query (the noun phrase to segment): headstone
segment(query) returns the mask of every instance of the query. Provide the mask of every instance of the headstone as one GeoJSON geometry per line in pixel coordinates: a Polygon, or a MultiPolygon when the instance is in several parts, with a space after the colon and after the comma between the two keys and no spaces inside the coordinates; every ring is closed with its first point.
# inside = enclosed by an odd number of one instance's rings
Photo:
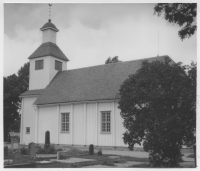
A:
{"type": "Polygon", "coordinates": [[[50,144],[50,133],[51,132],[47,131],[45,133],[45,144],[44,148],[47,149],[49,148],[50,144]]]}
{"type": "Polygon", "coordinates": [[[19,149],[19,143],[18,142],[14,142],[13,145],[13,149],[19,149]]]}
{"type": "Polygon", "coordinates": [[[4,157],[7,157],[8,155],[8,146],[4,146],[4,157]]]}
{"type": "Polygon", "coordinates": [[[90,144],[89,147],[89,154],[92,155],[94,154],[94,148],[93,144],[90,144]]]}
{"type": "Polygon", "coordinates": [[[14,153],[13,158],[13,164],[18,164],[22,163],[22,160],[23,158],[20,151],[18,151],[14,153]]]}
{"type": "Polygon", "coordinates": [[[35,143],[29,143],[29,147],[28,151],[29,149],[28,153],[29,159],[32,159],[36,157],[36,150],[35,143]]]}
{"type": "Polygon", "coordinates": [[[103,148],[99,147],[97,155],[98,154],[100,157],[102,154],[102,149],[103,148]]]}

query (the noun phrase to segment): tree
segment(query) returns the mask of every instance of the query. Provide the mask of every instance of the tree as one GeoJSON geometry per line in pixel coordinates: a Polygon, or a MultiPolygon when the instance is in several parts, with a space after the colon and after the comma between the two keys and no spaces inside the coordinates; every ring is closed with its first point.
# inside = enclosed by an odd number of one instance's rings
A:
{"type": "Polygon", "coordinates": [[[109,57],[105,62],[105,64],[113,63],[120,62],[122,62],[118,60],[118,56],[114,56],[113,58],[109,57]]]}
{"type": "Polygon", "coordinates": [[[164,17],[167,21],[171,23],[175,23],[179,25],[179,26],[183,28],[177,32],[179,36],[183,41],[183,39],[191,37],[195,32],[197,29],[196,17],[197,13],[197,3],[159,3],[155,5],[154,10],[154,14],[156,14],[159,16],[162,14],[160,13],[164,13],[164,17]]]}
{"type": "Polygon", "coordinates": [[[4,120],[4,140],[8,140],[8,135],[10,131],[19,131],[20,129],[20,117],[21,101],[19,97],[19,95],[28,90],[29,76],[29,62],[25,64],[24,65],[18,72],[18,76],[14,74],[7,77],[4,77],[4,120]]]}
{"type": "Polygon", "coordinates": [[[154,166],[159,166],[172,167],[178,164],[178,159],[180,156],[180,150],[183,145],[190,145],[195,142],[196,122],[196,85],[195,66],[187,67],[181,65],[181,63],[176,64],[172,64],[169,58],[166,58],[164,63],[157,61],[151,63],[144,61],[141,68],[134,74],[129,76],[129,77],[122,85],[120,89],[120,94],[121,98],[119,102],[119,108],[121,111],[121,115],[124,120],[124,127],[127,129],[123,137],[125,143],[128,144],[130,149],[133,150],[135,144],[139,144],[143,143],[144,150],[149,152],[151,157],[150,163],[151,161],[154,166]]]}

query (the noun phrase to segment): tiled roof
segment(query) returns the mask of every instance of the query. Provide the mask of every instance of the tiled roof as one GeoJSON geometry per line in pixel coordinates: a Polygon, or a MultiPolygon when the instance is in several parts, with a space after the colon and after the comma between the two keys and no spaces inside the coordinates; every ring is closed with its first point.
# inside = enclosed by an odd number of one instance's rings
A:
{"type": "Polygon", "coordinates": [[[47,42],[42,44],[29,56],[29,59],[38,58],[38,57],[51,56],[55,57],[62,60],[69,61],[68,59],[60,49],[57,45],[51,42],[47,42]]]}
{"type": "Polygon", "coordinates": [[[52,24],[50,19],[49,22],[48,22],[45,24],[44,25],[40,30],[42,31],[47,29],[51,29],[57,32],[59,31],[53,23],[52,24]]]}
{"type": "Polygon", "coordinates": [[[43,89],[39,89],[35,90],[29,90],[21,94],[20,96],[28,96],[39,95],[45,90],[43,89]]]}
{"type": "Polygon", "coordinates": [[[138,69],[142,66],[142,61],[147,60],[150,62],[155,60],[164,61],[164,57],[169,57],[167,56],[160,56],[162,57],[157,57],[144,59],[125,62],[114,63],[78,69],[63,71],[58,73],[51,82],[46,88],[44,93],[42,93],[34,103],[38,105],[58,103],[65,103],[83,101],[109,100],[119,99],[119,89],[122,83],[127,79],[130,74],[135,74],[138,69]]]}

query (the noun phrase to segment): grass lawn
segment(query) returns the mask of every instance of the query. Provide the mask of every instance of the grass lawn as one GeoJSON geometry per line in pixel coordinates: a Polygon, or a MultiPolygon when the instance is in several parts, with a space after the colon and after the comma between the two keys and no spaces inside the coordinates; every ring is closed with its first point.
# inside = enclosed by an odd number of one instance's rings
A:
{"type": "MultiPolygon", "coordinates": [[[[65,168],[78,167],[78,168],[86,166],[97,165],[101,165],[114,166],[114,163],[125,163],[127,161],[147,162],[150,160],[147,158],[140,158],[125,156],[120,156],[117,158],[113,158],[115,159],[108,157],[111,155],[105,155],[99,156],[96,154],[92,155],[86,154],[84,155],[74,155],[70,157],[72,157],[88,159],[94,159],[97,161],[92,161],[78,162],[74,164],[65,163],[61,163],[57,162],[43,164],[41,163],[37,163],[37,168],[65,168]]],[[[113,154],[112,156],[114,156],[113,154]]]]}

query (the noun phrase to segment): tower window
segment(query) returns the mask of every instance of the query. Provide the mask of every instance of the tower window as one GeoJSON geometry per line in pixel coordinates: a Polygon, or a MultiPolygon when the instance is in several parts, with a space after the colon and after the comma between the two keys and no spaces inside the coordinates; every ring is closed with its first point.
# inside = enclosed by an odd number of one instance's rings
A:
{"type": "Polygon", "coordinates": [[[30,127],[26,127],[26,134],[30,134],[30,127]]]}
{"type": "Polygon", "coordinates": [[[62,62],[58,61],[55,61],[55,70],[59,70],[62,71],[62,62]]]}
{"type": "Polygon", "coordinates": [[[43,60],[39,60],[35,61],[35,70],[38,70],[43,69],[43,60]]]}

